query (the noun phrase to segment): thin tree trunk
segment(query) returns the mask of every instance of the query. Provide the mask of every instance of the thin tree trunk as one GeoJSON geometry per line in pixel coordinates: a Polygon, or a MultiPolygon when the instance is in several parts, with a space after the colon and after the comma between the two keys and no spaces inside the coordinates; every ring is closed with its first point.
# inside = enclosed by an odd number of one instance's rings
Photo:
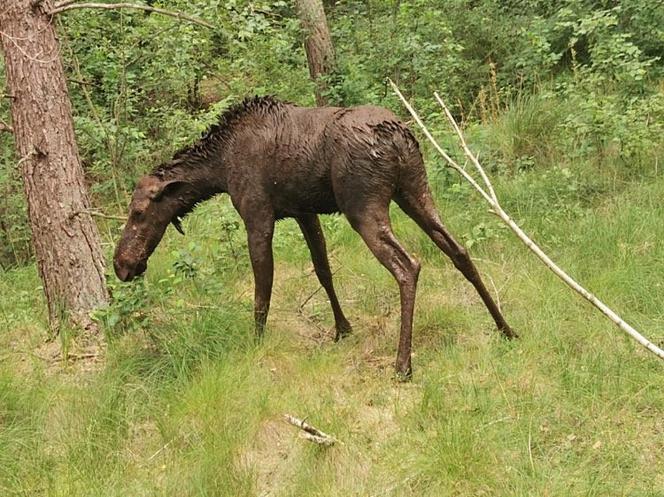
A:
{"type": "Polygon", "coordinates": [[[305,45],[310,75],[316,86],[316,99],[317,105],[322,106],[330,104],[324,95],[328,89],[324,77],[331,75],[335,68],[335,61],[334,50],[323,5],[322,0],[296,0],[295,2],[300,20],[305,34],[305,45]]]}
{"type": "Polygon", "coordinates": [[[74,133],[71,106],[60,56],[58,42],[51,17],[45,13],[52,5],[51,0],[11,0],[0,7],[0,35],[5,58],[7,87],[12,96],[12,125],[19,157],[19,165],[23,179],[37,265],[48,304],[49,322],[55,327],[65,315],[87,326],[89,311],[107,302],[108,296],[105,284],[104,261],[98,230],[90,215],[90,205],[74,133]]]}

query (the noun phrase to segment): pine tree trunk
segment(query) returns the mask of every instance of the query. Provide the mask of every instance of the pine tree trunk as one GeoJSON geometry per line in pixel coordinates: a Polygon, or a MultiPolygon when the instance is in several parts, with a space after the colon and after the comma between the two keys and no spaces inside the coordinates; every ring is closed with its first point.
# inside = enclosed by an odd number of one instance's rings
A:
{"type": "Polygon", "coordinates": [[[48,304],[49,322],[55,327],[65,315],[87,325],[89,311],[107,302],[108,296],[105,284],[104,260],[97,228],[88,212],[90,205],[74,134],[71,105],[52,19],[44,11],[51,6],[51,0],[41,2],[33,0],[11,0],[0,7],[0,35],[5,58],[7,90],[11,96],[13,129],[23,178],[36,260],[48,304]]]}
{"type": "Polygon", "coordinates": [[[305,35],[305,45],[310,75],[316,86],[316,99],[317,105],[322,106],[330,104],[324,96],[327,89],[326,83],[323,77],[333,73],[335,66],[335,56],[322,0],[295,0],[297,10],[305,35]]]}

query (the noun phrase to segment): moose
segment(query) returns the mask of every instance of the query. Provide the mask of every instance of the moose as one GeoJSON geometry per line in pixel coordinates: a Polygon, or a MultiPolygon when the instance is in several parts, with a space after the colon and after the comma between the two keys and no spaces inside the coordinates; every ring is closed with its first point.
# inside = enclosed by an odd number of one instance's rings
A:
{"type": "Polygon", "coordinates": [[[408,380],[411,376],[411,342],[414,306],[420,263],[410,255],[392,232],[388,204],[393,200],[411,217],[476,289],[500,331],[507,338],[516,337],[483,282],[466,249],[455,240],[440,220],[434,204],[418,142],[409,129],[389,110],[374,106],[309,108],[286,103],[269,96],[248,98],[225,111],[218,120],[195,144],[182,150],[138,181],[129,208],[128,219],[114,255],[114,268],[119,280],[128,281],[145,272],[148,260],[171,222],[182,234],[181,219],[198,204],[220,193],[227,193],[245,225],[255,285],[254,317],[257,336],[262,336],[268,315],[273,281],[272,239],[276,220],[291,217],[297,221],[310,251],[316,274],[330,301],[335,321],[335,342],[353,330],[342,310],[333,285],[319,214],[343,213],[374,255],[392,274],[399,286],[401,311],[400,334],[395,367],[398,378],[408,380]]]}

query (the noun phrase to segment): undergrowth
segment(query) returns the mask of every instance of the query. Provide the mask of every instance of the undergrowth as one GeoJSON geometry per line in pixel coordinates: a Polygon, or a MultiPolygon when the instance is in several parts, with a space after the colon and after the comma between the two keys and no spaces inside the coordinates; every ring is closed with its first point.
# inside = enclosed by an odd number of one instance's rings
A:
{"type": "MultiPolygon", "coordinates": [[[[275,238],[276,283],[265,340],[257,344],[253,335],[253,283],[242,222],[226,197],[206,202],[185,220],[186,239],[169,228],[143,279],[123,285],[109,272],[110,306],[94,313],[107,345],[99,357],[80,349],[69,331],[50,344],[40,280],[31,259],[29,225],[9,133],[0,135],[0,354],[0,496],[415,496],[664,496],[664,393],[660,363],[555,279],[487,210],[486,206],[421,140],[437,205],[447,226],[471,251],[486,282],[521,339],[508,343],[500,338],[476,293],[425,235],[395,206],[391,212],[397,236],[422,263],[414,327],[414,381],[395,383],[393,365],[398,338],[399,293],[392,277],[372,256],[342,215],[322,216],[337,292],[355,333],[335,345],[331,311],[313,271],[308,251],[295,221],[278,222],[275,238]],[[342,441],[328,450],[307,443],[281,417],[293,413],[342,441]]],[[[454,1],[403,0],[398,2],[326,2],[339,68],[328,80],[328,99],[334,103],[383,105],[406,117],[384,78],[397,81],[447,149],[464,163],[432,94],[436,89],[447,100],[493,179],[504,207],[560,265],[660,346],[664,346],[664,243],[664,176],[664,86],[662,82],[662,8],[657,0],[594,2],[582,0],[454,1]]],[[[314,102],[297,17],[287,1],[163,2],[214,23],[219,29],[207,32],[157,15],[79,10],[65,17],[59,27],[80,150],[95,206],[108,214],[123,212],[137,177],[198,136],[227,105],[248,94],[271,94],[306,105],[314,102]]],[[[98,221],[108,258],[122,226],[103,217],[98,221]]],[[[9,99],[0,99],[0,120],[9,121],[9,99]]]]}
{"type": "MultiPolygon", "coordinates": [[[[376,262],[341,216],[325,218],[336,285],[356,334],[336,345],[331,341],[333,322],[295,222],[280,222],[275,239],[276,282],[267,338],[258,345],[252,336],[252,282],[240,224],[225,198],[208,202],[186,220],[187,240],[169,230],[144,279],[132,285],[113,284],[114,304],[98,315],[109,345],[103,363],[87,372],[77,360],[54,365],[36,351],[46,334],[44,319],[31,310],[42,306],[36,273],[31,266],[2,273],[0,312],[11,330],[2,335],[0,363],[0,485],[3,495],[363,495],[605,495],[662,496],[662,414],[664,407],[659,363],[573,295],[492,219],[475,197],[462,190],[437,199],[450,230],[473,245],[472,252],[510,322],[522,336],[511,344],[499,338],[474,291],[412,222],[394,208],[395,232],[423,263],[414,328],[415,374],[412,384],[397,384],[392,377],[398,322],[398,290],[388,273],[376,262]],[[280,417],[285,412],[300,416],[344,442],[327,450],[308,445],[280,417]],[[230,236],[238,251],[219,247],[230,236]],[[219,236],[218,223],[220,218],[230,232],[219,236]]],[[[664,193],[664,180],[660,177],[619,182],[571,162],[568,169],[534,169],[499,177],[497,186],[506,206],[562,265],[660,344],[664,341],[664,318],[660,308],[664,290],[657,276],[664,271],[661,197],[664,193]]]]}

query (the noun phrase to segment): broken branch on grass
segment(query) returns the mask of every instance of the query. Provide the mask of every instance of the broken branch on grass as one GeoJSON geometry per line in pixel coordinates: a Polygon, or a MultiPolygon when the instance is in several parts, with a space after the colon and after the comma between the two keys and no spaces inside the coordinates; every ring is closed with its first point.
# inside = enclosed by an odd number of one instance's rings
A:
{"type": "MultiPolygon", "coordinates": [[[[298,313],[302,313],[305,305],[319,292],[323,289],[322,285],[319,284],[317,288],[302,301],[298,308],[298,313]]],[[[339,268],[332,272],[332,276],[336,275],[340,268],[339,268]]]]}
{"type": "Polygon", "coordinates": [[[501,207],[489,179],[477,158],[468,147],[462,133],[453,117],[438,94],[434,94],[439,103],[445,111],[446,115],[459,139],[466,156],[477,168],[490,193],[486,191],[442,149],[395,84],[390,79],[390,84],[433,146],[448,163],[451,167],[457,171],[480,193],[490,205],[493,211],[545,265],[571,288],[588,301],[622,330],[651,352],[657,355],[660,359],[664,359],[664,351],[643,336],[594,295],[584,288],[562,269],[551,260],[542,250],[518,225],[501,207]]]}
{"type": "Polygon", "coordinates": [[[303,420],[289,414],[283,414],[286,422],[303,430],[302,437],[315,443],[326,446],[331,446],[338,442],[337,439],[321,431],[307,423],[303,420]]]}
{"type": "Polygon", "coordinates": [[[86,8],[93,9],[104,9],[108,10],[129,9],[141,10],[160,14],[191,22],[214,30],[215,26],[199,18],[181,12],[168,10],[156,7],[145,5],[129,3],[117,3],[113,4],[99,3],[78,3],[65,1],[55,5],[55,7],[48,12],[52,15],[75,9],[82,9],[86,8]]]}

